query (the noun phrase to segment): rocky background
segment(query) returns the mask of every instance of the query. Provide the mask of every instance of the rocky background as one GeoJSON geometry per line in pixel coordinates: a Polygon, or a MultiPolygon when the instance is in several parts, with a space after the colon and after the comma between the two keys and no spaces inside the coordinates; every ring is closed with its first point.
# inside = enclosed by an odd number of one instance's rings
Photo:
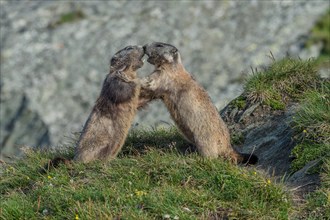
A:
{"type": "MultiPolygon", "coordinates": [[[[110,58],[116,51],[130,44],[143,44],[154,41],[161,41],[173,44],[180,49],[185,66],[208,91],[216,106],[220,109],[233,98],[240,94],[244,72],[248,72],[250,67],[265,65],[271,61],[267,56],[272,52],[277,59],[289,54],[306,58],[319,55],[318,45],[307,49],[303,46],[314,23],[329,8],[329,2],[325,0],[306,1],[302,0],[292,1],[191,1],[178,2],[174,1],[22,1],[6,1],[0,0],[1,72],[1,114],[0,136],[1,158],[18,154],[18,148],[23,145],[34,146],[59,146],[70,141],[74,133],[80,131],[98,95],[104,78],[108,71],[110,58]]],[[[135,123],[146,127],[172,123],[162,103],[156,101],[147,109],[139,113],[135,123]]],[[[139,72],[140,76],[144,76],[152,70],[147,63],[139,72]]]]}

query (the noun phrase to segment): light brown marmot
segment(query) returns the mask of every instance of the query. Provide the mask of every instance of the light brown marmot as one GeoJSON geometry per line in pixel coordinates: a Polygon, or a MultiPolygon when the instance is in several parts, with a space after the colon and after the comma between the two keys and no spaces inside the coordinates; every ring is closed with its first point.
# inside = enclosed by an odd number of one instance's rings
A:
{"type": "Polygon", "coordinates": [[[187,140],[194,144],[199,152],[202,156],[211,158],[222,157],[231,159],[234,163],[247,163],[254,164],[259,160],[255,155],[241,154],[233,149],[230,142],[230,135],[227,126],[221,118],[216,108],[213,104],[208,94],[193,78],[185,69],[182,63],[178,49],[172,45],[158,42],[155,42],[144,46],[145,53],[149,57],[148,62],[155,65],[155,69],[150,76],[143,80],[141,94],[145,98],[160,98],[164,103],[169,111],[172,118],[187,140]]]}

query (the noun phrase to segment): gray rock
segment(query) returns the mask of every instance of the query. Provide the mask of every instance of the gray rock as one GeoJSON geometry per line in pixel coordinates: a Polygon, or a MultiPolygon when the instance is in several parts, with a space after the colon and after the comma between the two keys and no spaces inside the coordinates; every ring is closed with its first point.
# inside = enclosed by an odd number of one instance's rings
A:
{"type": "MultiPolygon", "coordinates": [[[[328,1],[305,1],[199,1],[178,2],[170,1],[47,1],[0,1],[1,49],[1,111],[0,141],[2,156],[14,153],[16,148],[22,145],[50,145],[57,146],[63,144],[72,133],[80,131],[100,91],[103,79],[108,71],[109,59],[116,51],[129,44],[143,44],[153,41],[162,41],[174,44],[181,50],[183,61],[187,68],[208,91],[217,107],[222,107],[241,92],[241,72],[248,70],[250,66],[266,65],[271,60],[266,57],[270,50],[277,57],[281,57],[287,52],[298,56],[303,50],[303,43],[317,18],[327,10],[328,1]],[[71,20],[62,16],[80,14],[76,20],[71,20]]],[[[136,121],[141,125],[156,125],[164,122],[171,123],[167,112],[160,102],[156,102],[139,114],[136,121]]],[[[149,64],[138,72],[142,77],[152,70],[149,64]]],[[[317,54],[314,49],[313,55],[317,54]]]]}
{"type": "Polygon", "coordinates": [[[288,181],[293,185],[297,186],[301,186],[301,183],[304,183],[310,185],[314,184],[320,181],[319,175],[317,173],[311,174],[309,173],[310,169],[316,166],[320,161],[319,159],[317,160],[315,160],[311,161],[307,164],[301,169],[296,172],[288,178],[288,181]]]}
{"type": "Polygon", "coordinates": [[[294,132],[291,125],[293,116],[297,108],[297,104],[292,104],[284,110],[271,110],[270,107],[256,104],[247,104],[244,109],[239,109],[232,102],[221,111],[221,115],[228,125],[229,128],[232,135],[237,134],[242,134],[244,141],[233,146],[242,153],[254,153],[259,159],[257,166],[262,169],[267,171],[271,175],[282,179],[286,176],[285,180],[288,185],[299,188],[299,193],[312,190],[319,184],[320,179],[318,174],[309,174],[307,171],[317,163],[315,161],[308,164],[303,168],[293,173],[290,168],[292,160],[291,152],[296,144],[294,141],[294,132]]]}
{"type": "Polygon", "coordinates": [[[221,113],[222,116],[228,125],[232,134],[242,134],[244,137],[244,141],[238,150],[244,153],[254,152],[259,158],[258,165],[267,170],[271,169],[271,173],[275,175],[284,175],[289,170],[291,162],[290,153],[295,144],[292,140],[293,132],[290,126],[292,119],[292,115],[296,107],[293,105],[285,111],[272,111],[269,107],[256,104],[249,104],[243,109],[239,109],[230,103],[221,113]],[[234,116],[232,112],[238,112],[234,116]]]}

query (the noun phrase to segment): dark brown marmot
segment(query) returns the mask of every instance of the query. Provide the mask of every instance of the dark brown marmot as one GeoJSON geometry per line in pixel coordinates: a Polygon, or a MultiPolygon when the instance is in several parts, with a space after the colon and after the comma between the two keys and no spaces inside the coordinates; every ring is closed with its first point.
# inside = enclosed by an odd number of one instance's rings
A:
{"type": "MultiPolygon", "coordinates": [[[[144,54],[143,46],[129,46],[115,53],[110,62],[110,72],[106,77],[103,84],[101,92],[94,106],[90,115],[85,124],[76,146],[74,160],[86,163],[95,160],[108,160],[116,157],[123,145],[137,110],[139,100],[140,84],[135,71],[143,66],[142,58],[144,54]]],[[[61,163],[67,164],[69,160],[58,157],[48,162],[43,170],[48,170],[50,166],[56,167],[61,163]]]]}
{"type": "Polygon", "coordinates": [[[140,46],[129,46],[117,52],[112,58],[111,63],[110,72],[104,81],[100,96],[98,98],[80,136],[76,149],[74,160],[88,162],[96,159],[107,160],[115,157],[122,147],[127,136],[128,132],[137,110],[140,88],[139,80],[137,78],[136,70],[144,65],[142,59],[144,55],[144,49],[140,46]]]}

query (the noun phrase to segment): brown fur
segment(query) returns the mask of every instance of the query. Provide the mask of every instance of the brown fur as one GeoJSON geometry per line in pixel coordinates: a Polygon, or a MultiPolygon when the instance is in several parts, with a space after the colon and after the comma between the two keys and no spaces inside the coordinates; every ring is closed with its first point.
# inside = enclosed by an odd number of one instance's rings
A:
{"type": "MultiPolygon", "coordinates": [[[[217,110],[206,91],[199,85],[185,69],[181,61],[180,55],[178,51],[174,46],[167,44],[155,42],[149,45],[144,46],[145,52],[149,57],[148,62],[155,65],[155,69],[152,74],[145,79],[142,84],[141,96],[150,101],[155,98],[161,98],[168,109],[172,118],[187,140],[194,144],[201,155],[205,157],[214,158],[219,156],[230,159],[234,162],[248,162],[247,160],[252,159],[249,163],[257,163],[257,158],[253,155],[248,155],[240,154],[233,149],[231,145],[229,132],[226,125],[219,115],[217,110]]],[[[142,105],[147,102],[141,102],[142,105]]]]}
{"type": "Polygon", "coordinates": [[[87,162],[97,159],[106,160],[116,157],[123,145],[128,132],[137,110],[140,88],[140,84],[135,71],[143,65],[142,58],[144,54],[143,47],[135,46],[133,47],[127,47],[115,54],[111,61],[110,73],[105,78],[101,92],[85,125],[82,132],[76,147],[76,151],[74,159],[78,161],[87,162]]]}

